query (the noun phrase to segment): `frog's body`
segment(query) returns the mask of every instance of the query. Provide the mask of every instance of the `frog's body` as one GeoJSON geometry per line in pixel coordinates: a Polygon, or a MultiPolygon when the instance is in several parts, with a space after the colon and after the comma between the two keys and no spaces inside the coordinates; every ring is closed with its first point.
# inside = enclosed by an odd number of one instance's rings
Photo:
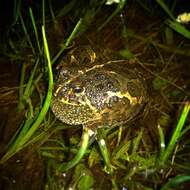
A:
{"type": "Polygon", "coordinates": [[[119,62],[117,63],[96,64],[93,66],[84,68],[76,64],[63,65],[59,70],[59,74],[57,75],[51,107],[53,112],[58,119],[65,123],[73,125],[83,124],[81,125],[100,127],[117,125],[128,122],[136,116],[144,105],[147,100],[147,95],[143,80],[134,70],[127,69],[127,65],[126,62],[119,62]]]}

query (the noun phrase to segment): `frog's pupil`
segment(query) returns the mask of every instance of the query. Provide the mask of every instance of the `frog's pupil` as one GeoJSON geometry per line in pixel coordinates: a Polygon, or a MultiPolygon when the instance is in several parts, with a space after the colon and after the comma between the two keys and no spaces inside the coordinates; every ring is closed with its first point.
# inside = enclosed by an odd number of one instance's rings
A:
{"type": "Polygon", "coordinates": [[[77,86],[74,88],[74,93],[81,93],[82,91],[81,87],[77,86]]]}

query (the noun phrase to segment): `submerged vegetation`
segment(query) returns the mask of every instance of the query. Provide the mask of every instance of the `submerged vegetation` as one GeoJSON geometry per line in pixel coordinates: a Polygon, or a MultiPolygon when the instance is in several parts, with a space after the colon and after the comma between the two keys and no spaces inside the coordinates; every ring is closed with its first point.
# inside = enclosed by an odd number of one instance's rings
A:
{"type": "MultiPolygon", "coordinates": [[[[25,3],[21,0],[14,0],[12,11],[2,33],[1,54],[2,60],[14,61],[14,68],[19,74],[19,81],[16,87],[5,88],[6,80],[2,84],[0,101],[2,109],[1,113],[2,117],[0,135],[5,137],[1,140],[0,164],[1,168],[0,189],[45,189],[49,190],[60,189],[124,189],[135,190],[142,189],[149,190],[158,189],[162,190],[179,189],[187,189],[190,181],[190,173],[189,154],[190,148],[189,135],[190,126],[189,117],[190,105],[189,98],[190,92],[189,87],[190,77],[188,64],[190,59],[189,44],[190,33],[189,28],[190,14],[184,9],[186,2],[157,0],[157,1],[146,0],[128,1],[122,0],[114,1],[84,0],[58,1],[46,0],[25,3]],[[89,135],[89,130],[80,126],[72,126],[64,124],[55,118],[50,109],[53,88],[56,69],[72,48],[84,45],[90,45],[95,51],[97,61],[127,60],[130,65],[135,65],[147,84],[149,96],[144,112],[129,123],[111,128],[99,128],[95,137],[89,135]],[[9,114],[8,121],[3,120],[5,109],[9,114]],[[18,163],[22,162],[22,166],[18,170],[18,163]],[[17,176],[19,170],[22,175],[17,176]],[[31,182],[30,175],[34,176],[31,182]]],[[[79,59],[86,59],[81,54],[79,59]]],[[[13,75],[10,80],[16,80],[13,75]]]]}

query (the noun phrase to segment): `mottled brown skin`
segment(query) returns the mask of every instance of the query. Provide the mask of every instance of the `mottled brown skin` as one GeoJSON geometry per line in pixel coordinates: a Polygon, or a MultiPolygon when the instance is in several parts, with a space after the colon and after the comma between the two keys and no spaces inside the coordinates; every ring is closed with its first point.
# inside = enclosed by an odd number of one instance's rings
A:
{"type": "Polygon", "coordinates": [[[136,71],[127,68],[126,60],[117,63],[95,64],[96,65],[84,69],[84,65],[81,69],[78,64],[71,64],[66,66],[62,66],[59,70],[55,84],[53,97],[51,107],[53,112],[58,119],[67,124],[76,125],[83,124],[81,125],[100,127],[118,125],[128,122],[136,116],[142,109],[147,100],[147,94],[143,79],[138,75],[136,71]]]}

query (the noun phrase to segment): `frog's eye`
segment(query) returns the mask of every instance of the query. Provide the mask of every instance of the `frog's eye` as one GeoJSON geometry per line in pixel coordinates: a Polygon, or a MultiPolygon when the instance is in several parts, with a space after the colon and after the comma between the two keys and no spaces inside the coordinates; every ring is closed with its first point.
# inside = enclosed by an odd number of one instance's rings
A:
{"type": "Polygon", "coordinates": [[[77,85],[73,87],[74,94],[75,93],[80,93],[84,90],[83,89],[81,86],[77,85]]]}

